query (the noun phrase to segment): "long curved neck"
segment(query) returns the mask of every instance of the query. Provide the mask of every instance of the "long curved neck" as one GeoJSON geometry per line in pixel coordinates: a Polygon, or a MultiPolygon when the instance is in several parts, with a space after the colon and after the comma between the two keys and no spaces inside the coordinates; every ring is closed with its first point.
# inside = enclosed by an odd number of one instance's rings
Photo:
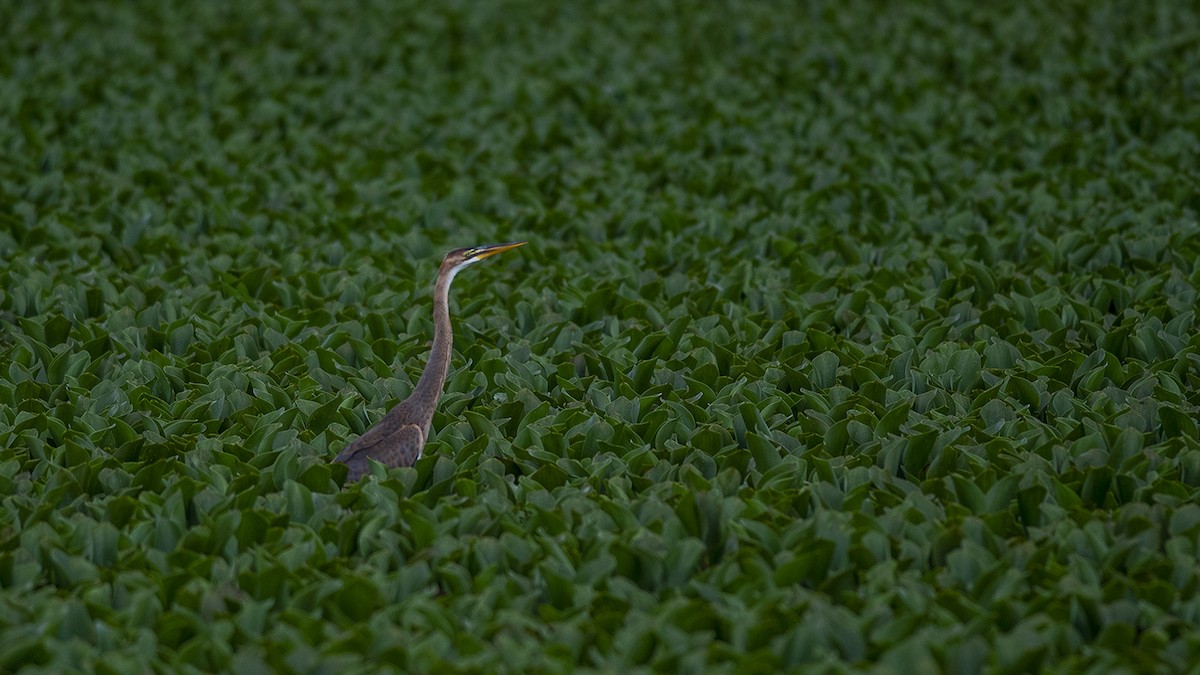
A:
{"type": "Polygon", "coordinates": [[[420,378],[409,399],[420,413],[424,431],[428,434],[434,411],[442,393],[452,356],[453,337],[448,305],[448,295],[456,270],[440,270],[435,284],[433,309],[434,335],[430,357],[420,378]]]}

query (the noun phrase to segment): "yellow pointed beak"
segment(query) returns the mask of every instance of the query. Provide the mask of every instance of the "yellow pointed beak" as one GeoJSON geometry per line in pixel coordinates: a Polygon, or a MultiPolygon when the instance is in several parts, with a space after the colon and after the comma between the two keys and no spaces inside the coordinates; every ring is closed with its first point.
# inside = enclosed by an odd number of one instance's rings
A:
{"type": "Polygon", "coordinates": [[[528,242],[523,241],[499,244],[487,245],[476,247],[471,257],[477,259],[481,259],[519,247],[528,242]]]}

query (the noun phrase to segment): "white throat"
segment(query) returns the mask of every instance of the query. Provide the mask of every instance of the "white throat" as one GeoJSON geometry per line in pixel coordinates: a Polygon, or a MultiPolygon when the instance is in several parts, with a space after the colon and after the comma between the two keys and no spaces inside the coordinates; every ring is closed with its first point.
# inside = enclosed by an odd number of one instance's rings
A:
{"type": "Polygon", "coordinates": [[[471,258],[464,261],[451,268],[448,274],[446,285],[447,291],[453,282],[455,277],[461,270],[470,265],[480,261],[483,258],[471,258]]]}

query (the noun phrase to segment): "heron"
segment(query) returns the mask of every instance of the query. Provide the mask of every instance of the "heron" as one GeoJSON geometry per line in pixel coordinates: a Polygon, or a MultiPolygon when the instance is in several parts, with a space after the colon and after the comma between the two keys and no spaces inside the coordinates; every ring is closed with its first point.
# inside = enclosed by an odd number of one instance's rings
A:
{"type": "Polygon", "coordinates": [[[409,397],[396,405],[378,422],[339,453],[334,461],[346,464],[349,468],[347,482],[357,481],[368,473],[370,458],[392,468],[412,466],[421,455],[429,433],[433,415],[441,395],[452,357],[452,328],[448,305],[449,290],[455,276],[464,268],[492,256],[526,244],[522,241],[456,249],[446,254],[437,273],[433,296],[434,335],[430,354],[422,374],[409,397]]]}

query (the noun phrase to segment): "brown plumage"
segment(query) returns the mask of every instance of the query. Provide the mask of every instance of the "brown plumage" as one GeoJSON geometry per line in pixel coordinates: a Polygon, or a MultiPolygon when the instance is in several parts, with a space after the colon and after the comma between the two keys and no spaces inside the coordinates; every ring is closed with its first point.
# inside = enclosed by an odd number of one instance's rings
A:
{"type": "Polygon", "coordinates": [[[448,292],[454,277],[464,267],[501,252],[521,246],[525,241],[459,249],[449,252],[443,260],[436,279],[434,293],[434,337],[430,357],[420,378],[409,397],[398,404],[377,423],[344,449],[334,460],[349,466],[348,482],[358,480],[369,472],[369,458],[391,467],[411,466],[420,457],[428,435],[433,415],[442,392],[452,356],[452,332],[448,306],[448,292]]]}

